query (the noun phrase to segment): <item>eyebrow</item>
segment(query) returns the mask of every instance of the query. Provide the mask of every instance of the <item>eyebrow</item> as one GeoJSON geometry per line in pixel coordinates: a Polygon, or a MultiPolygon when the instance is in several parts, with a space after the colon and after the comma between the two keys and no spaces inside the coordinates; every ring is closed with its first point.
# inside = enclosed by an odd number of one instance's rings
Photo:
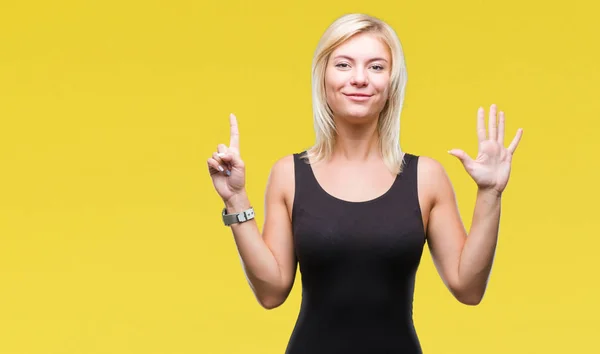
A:
{"type": "MultiPolygon", "coordinates": [[[[338,55],[333,58],[334,59],[344,58],[347,59],[351,61],[354,61],[354,59],[348,56],[344,55],[338,55]]],[[[376,57],[369,60],[369,62],[376,61],[382,61],[387,62],[387,60],[385,59],[380,57],[376,57]]]]}

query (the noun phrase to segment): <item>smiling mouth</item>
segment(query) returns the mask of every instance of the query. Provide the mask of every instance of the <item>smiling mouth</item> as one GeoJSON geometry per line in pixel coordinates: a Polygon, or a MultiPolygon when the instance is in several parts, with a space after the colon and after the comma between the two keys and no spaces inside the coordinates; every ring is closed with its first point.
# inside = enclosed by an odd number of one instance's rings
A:
{"type": "Polygon", "coordinates": [[[351,100],[354,101],[365,101],[369,100],[372,95],[351,94],[350,94],[343,94],[351,100]]]}

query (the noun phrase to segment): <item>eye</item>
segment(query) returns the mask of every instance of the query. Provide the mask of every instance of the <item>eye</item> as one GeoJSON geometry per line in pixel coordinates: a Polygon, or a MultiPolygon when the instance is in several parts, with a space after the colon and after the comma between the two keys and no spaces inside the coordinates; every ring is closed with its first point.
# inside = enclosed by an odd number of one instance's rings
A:
{"type": "Polygon", "coordinates": [[[335,65],[336,67],[347,68],[348,66],[348,64],[346,63],[339,63],[335,65]]]}
{"type": "Polygon", "coordinates": [[[375,68],[375,70],[380,71],[384,69],[384,67],[382,65],[376,64],[371,67],[375,68]]]}

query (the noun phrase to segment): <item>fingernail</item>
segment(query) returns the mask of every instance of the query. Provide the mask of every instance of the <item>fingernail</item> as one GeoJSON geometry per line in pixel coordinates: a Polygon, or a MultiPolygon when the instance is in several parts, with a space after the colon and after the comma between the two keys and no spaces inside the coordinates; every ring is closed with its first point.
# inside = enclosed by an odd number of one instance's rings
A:
{"type": "Polygon", "coordinates": [[[217,153],[217,156],[221,157],[225,156],[225,153],[217,153]]]}
{"type": "Polygon", "coordinates": [[[224,169],[220,164],[218,167],[219,171],[223,172],[224,170],[224,169]]]}
{"type": "Polygon", "coordinates": [[[229,176],[231,175],[231,171],[230,170],[226,170],[225,173],[228,177],[229,176]]]}

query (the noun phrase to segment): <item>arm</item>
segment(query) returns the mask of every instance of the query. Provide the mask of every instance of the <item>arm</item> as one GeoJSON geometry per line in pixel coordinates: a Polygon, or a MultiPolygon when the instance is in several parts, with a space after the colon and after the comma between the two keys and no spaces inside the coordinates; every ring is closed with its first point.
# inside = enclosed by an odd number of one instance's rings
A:
{"type": "MultiPolygon", "coordinates": [[[[258,302],[266,309],[274,309],[285,302],[292,288],[296,272],[296,261],[294,251],[291,224],[285,200],[285,193],[290,174],[293,176],[293,159],[291,155],[276,162],[271,171],[265,192],[265,218],[262,236],[254,219],[244,223],[231,225],[231,230],[233,234],[247,280],[258,302]]],[[[249,208],[251,204],[245,191],[224,202],[228,212],[238,212],[249,208]]]]}
{"type": "Polygon", "coordinates": [[[420,164],[421,174],[427,179],[426,183],[432,199],[432,204],[427,227],[428,244],[436,267],[445,284],[458,301],[465,304],[472,305],[478,305],[482,299],[486,289],[493,262],[497,243],[501,201],[501,195],[485,190],[478,190],[471,227],[468,236],[461,220],[454,192],[449,179],[442,166],[434,160],[424,159],[420,164]]]}
{"type": "Polygon", "coordinates": [[[486,134],[483,108],[478,109],[477,120],[477,133],[479,144],[479,151],[476,159],[471,159],[463,150],[455,149],[448,152],[460,160],[468,173],[477,184],[477,195],[471,228],[467,235],[457,207],[455,195],[448,177],[440,164],[430,159],[423,159],[423,166],[419,166],[419,172],[424,175],[424,188],[428,190],[431,206],[428,224],[428,243],[437,269],[447,286],[456,298],[464,304],[475,305],[481,302],[486,289],[493,262],[497,243],[502,194],[509,180],[512,158],[522,134],[522,129],[518,130],[516,135],[507,149],[503,146],[505,125],[504,112],[499,113],[499,123],[496,122],[496,105],[492,105],[490,109],[488,128],[490,134],[486,134]]]}
{"type": "MultiPolygon", "coordinates": [[[[296,261],[292,238],[291,223],[286,203],[286,191],[290,190],[289,182],[294,180],[293,155],[289,155],[274,164],[267,185],[265,199],[265,222],[263,234],[259,232],[255,219],[238,224],[232,224],[231,228],[247,280],[258,302],[267,309],[275,308],[284,302],[292,287],[296,271],[296,261]]],[[[245,165],[240,156],[239,132],[236,115],[230,114],[230,145],[219,144],[212,157],[208,159],[208,169],[215,189],[224,202],[228,213],[242,212],[251,206],[245,187],[245,165]]]]}

